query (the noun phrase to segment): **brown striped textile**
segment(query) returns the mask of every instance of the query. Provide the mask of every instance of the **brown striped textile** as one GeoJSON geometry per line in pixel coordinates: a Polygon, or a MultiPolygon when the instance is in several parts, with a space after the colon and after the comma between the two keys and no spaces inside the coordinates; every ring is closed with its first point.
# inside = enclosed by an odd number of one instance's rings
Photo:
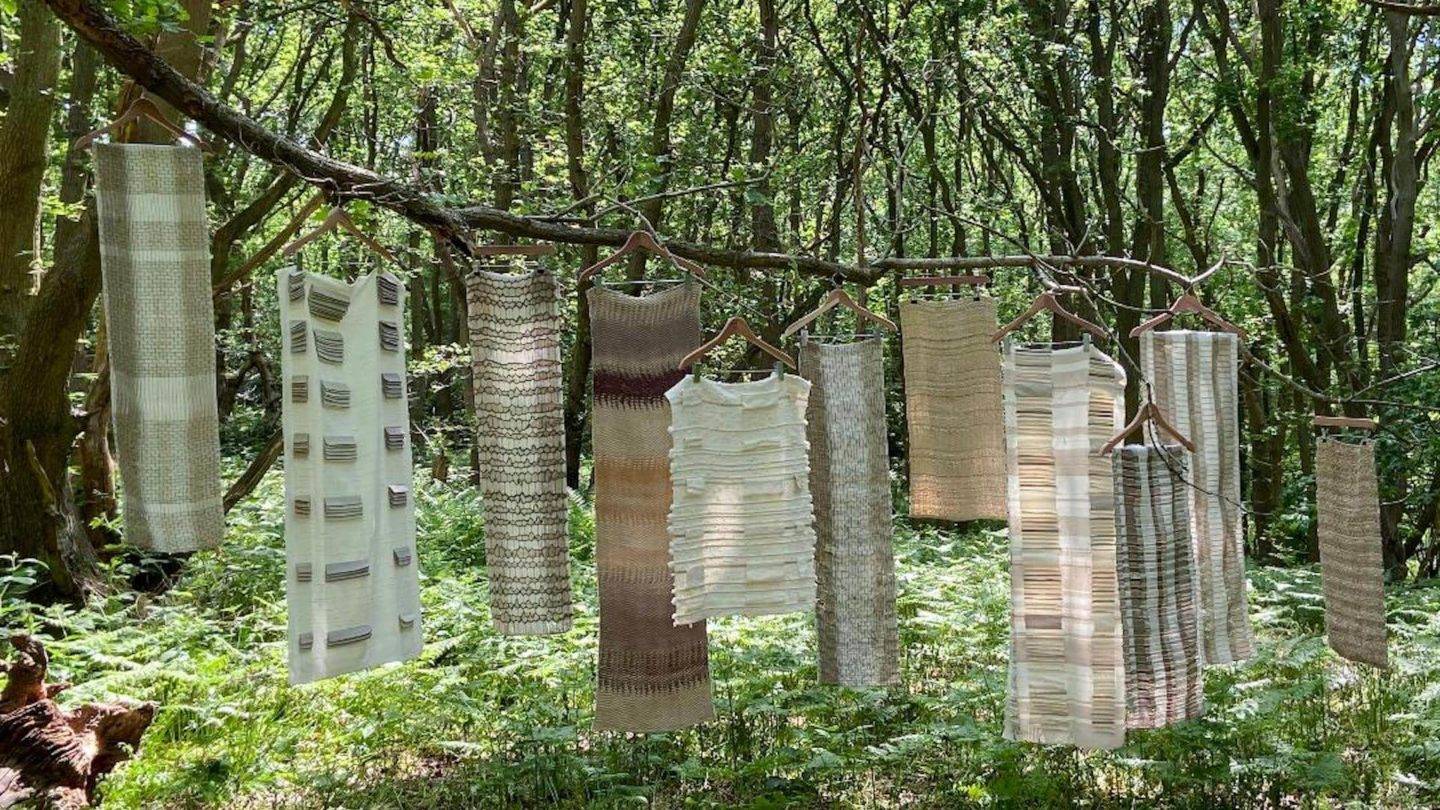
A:
{"type": "Polygon", "coordinates": [[[1384,668],[1388,665],[1379,503],[1373,442],[1349,442],[1333,437],[1322,437],[1316,444],[1316,474],[1318,534],[1327,634],[1331,648],[1346,658],[1384,668]]]}
{"type": "Polygon", "coordinates": [[[99,144],[95,146],[97,212],[117,457],[123,486],[126,542],[170,554],[217,546],[224,531],[216,391],[214,321],[210,281],[209,237],[202,158],[197,149],[163,145],[99,144]]]}
{"type": "Polygon", "coordinates": [[[810,449],[810,483],[817,533],[815,560],[818,584],[816,611],[820,683],[858,687],[895,684],[900,681],[899,654],[882,340],[871,338],[843,345],[806,340],[800,352],[800,372],[812,384],[807,411],[807,432],[810,449]]]}
{"type": "Polygon", "coordinates": [[[1088,343],[1074,347],[1006,343],[1003,366],[1005,431],[1007,450],[1009,527],[1011,547],[1011,654],[1005,732],[1006,739],[1111,749],[1125,743],[1126,715],[1122,628],[1116,572],[1116,527],[1111,458],[1097,451],[1123,425],[1125,373],[1114,360],[1088,343]]]}
{"type": "Polygon", "coordinates": [[[1117,533],[1117,567],[1124,638],[1128,728],[1154,728],[1200,716],[1204,711],[1202,663],[1198,618],[1198,583],[1190,534],[1187,487],[1188,465],[1180,445],[1153,446],[1136,444],[1117,448],[1113,454],[1117,533]]]}
{"type": "Polygon", "coordinates": [[[1253,639],[1248,614],[1240,501],[1239,429],[1237,388],[1238,338],[1234,334],[1175,330],[1143,333],[1140,344],[1142,373],[1149,384],[1154,402],[1196,446],[1191,463],[1190,510],[1200,585],[1202,638],[1206,664],[1226,664],[1248,658],[1253,654],[1253,639]]]}
{"type": "Polygon", "coordinates": [[[999,356],[990,339],[996,328],[996,306],[992,298],[902,301],[900,305],[906,408],[909,436],[910,512],[911,517],[962,521],[1005,518],[1005,457],[999,356]]]}
{"type": "Polygon", "coordinates": [[[480,480],[484,507],[486,558],[489,574],[491,615],[497,632],[504,634],[548,634],[569,631],[573,619],[569,571],[560,331],[559,290],[553,275],[542,272],[511,274],[482,271],[474,272],[466,279],[480,480]]]}
{"type": "Polygon", "coordinates": [[[674,627],[667,519],[671,498],[669,463],[671,415],[665,392],[686,375],[676,365],[702,342],[699,319],[699,287],[689,282],[638,298],[597,286],[587,292],[591,323],[595,405],[592,430],[595,484],[595,535],[600,607],[599,664],[595,716],[596,729],[641,732],[678,729],[713,719],[705,621],[674,627]]]}

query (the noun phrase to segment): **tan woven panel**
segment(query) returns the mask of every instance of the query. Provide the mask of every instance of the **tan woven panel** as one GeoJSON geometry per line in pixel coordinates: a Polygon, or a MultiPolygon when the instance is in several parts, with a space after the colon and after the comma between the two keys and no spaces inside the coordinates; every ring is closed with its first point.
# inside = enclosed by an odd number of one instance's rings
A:
{"type": "Polygon", "coordinates": [[[1384,579],[1378,491],[1372,442],[1349,442],[1325,436],[1316,443],[1317,520],[1327,634],[1333,650],[1347,658],[1383,668],[1388,665],[1384,597],[1384,579]]]}

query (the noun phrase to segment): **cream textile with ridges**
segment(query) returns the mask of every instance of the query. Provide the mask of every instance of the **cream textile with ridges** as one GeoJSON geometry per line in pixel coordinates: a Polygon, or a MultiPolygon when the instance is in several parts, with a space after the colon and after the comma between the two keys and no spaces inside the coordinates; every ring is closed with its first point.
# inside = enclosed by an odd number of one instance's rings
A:
{"type": "Polygon", "coordinates": [[[1316,444],[1316,478],[1318,535],[1327,635],[1331,648],[1346,658],[1384,668],[1388,665],[1384,595],[1384,576],[1378,486],[1375,468],[1374,444],[1369,440],[1354,442],[1334,437],[1321,437],[1316,444]]]}

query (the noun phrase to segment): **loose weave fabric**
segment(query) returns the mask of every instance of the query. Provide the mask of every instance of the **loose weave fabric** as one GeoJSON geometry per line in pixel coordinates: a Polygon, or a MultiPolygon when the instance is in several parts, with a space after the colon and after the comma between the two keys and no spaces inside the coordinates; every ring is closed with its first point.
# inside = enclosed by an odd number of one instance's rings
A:
{"type": "Polygon", "coordinates": [[[1191,463],[1190,510],[1200,585],[1202,638],[1206,664],[1226,664],[1248,658],[1253,654],[1253,638],[1248,616],[1242,528],[1239,511],[1240,495],[1239,437],[1237,384],[1238,337],[1230,333],[1176,331],[1143,333],[1140,344],[1142,373],[1149,383],[1154,402],[1196,447],[1191,463]]]}
{"type": "Polygon", "coordinates": [[[505,634],[542,634],[566,632],[572,625],[572,607],[568,555],[559,298],[554,276],[541,272],[518,275],[478,271],[467,278],[467,299],[472,350],[474,403],[478,429],[477,438],[492,619],[498,632],[505,634]]]}
{"type": "Polygon", "coordinates": [[[676,365],[702,342],[699,319],[699,287],[688,283],[639,298],[597,286],[587,293],[591,321],[595,408],[592,420],[595,486],[596,558],[600,605],[599,662],[595,717],[596,729],[641,732],[678,729],[713,719],[705,622],[674,626],[667,521],[671,497],[669,462],[671,413],[665,392],[685,375],[676,365]]]}
{"type": "Polygon", "coordinates": [[[286,543],[290,681],[302,683],[417,656],[422,647],[413,501],[410,497],[412,461],[404,386],[404,347],[388,345],[376,324],[404,324],[404,299],[393,276],[369,274],[350,285],[335,279],[281,270],[277,277],[282,323],[303,322],[313,331],[329,332],[340,337],[341,353],[326,359],[315,346],[295,339],[307,330],[283,330],[282,368],[288,395],[282,406],[285,441],[286,543]],[[393,374],[400,388],[388,391],[382,380],[393,374]],[[308,396],[311,381],[319,380],[321,397],[308,396]]]}
{"type": "Polygon", "coordinates": [[[1327,634],[1333,650],[1347,658],[1382,668],[1387,667],[1387,650],[1379,501],[1372,442],[1350,442],[1323,436],[1316,445],[1316,477],[1318,533],[1327,634]]]}
{"type": "Polygon", "coordinates": [[[1125,678],[1116,558],[1116,527],[1111,458],[1097,452],[1123,424],[1125,373],[1110,357],[1088,344],[1064,348],[1006,343],[1003,365],[1011,571],[1011,652],[1005,733],[1008,739],[1045,743],[1069,743],[1085,748],[1114,748],[1123,744],[1126,726],[1125,678]]]}
{"type": "Polygon", "coordinates": [[[1000,358],[990,339],[996,327],[996,306],[992,298],[975,299],[903,301],[900,305],[906,408],[909,432],[910,516],[958,521],[1005,518],[1005,454],[1001,392],[1000,358]]]}
{"type": "Polygon", "coordinates": [[[721,615],[765,615],[811,610],[815,603],[813,506],[810,493],[805,414],[811,384],[796,374],[774,374],[759,381],[731,383],[687,376],[666,392],[672,411],[670,465],[673,497],[669,514],[670,570],[674,579],[674,623],[681,625],[721,615]]]}
{"type": "Polygon", "coordinates": [[[807,341],[800,352],[800,372],[811,384],[806,417],[810,456],[810,488],[814,506],[816,531],[815,564],[817,579],[816,614],[820,682],[856,687],[896,684],[900,679],[897,617],[882,340],[870,338],[845,345],[807,341]]]}
{"type": "Polygon", "coordinates": [[[214,319],[210,286],[209,238],[201,154],[193,148],[158,145],[97,144],[95,148],[97,205],[116,449],[123,487],[125,538],[130,544],[167,553],[188,552],[217,545],[224,534],[216,389],[214,319]]]}
{"type": "Polygon", "coordinates": [[[1189,469],[1180,445],[1155,446],[1135,444],[1117,448],[1114,453],[1114,488],[1117,530],[1117,560],[1125,655],[1127,722],[1129,728],[1154,728],[1200,716],[1204,711],[1202,664],[1198,616],[1198,583],[1191,540],[1186,477],[1189,469]]]}

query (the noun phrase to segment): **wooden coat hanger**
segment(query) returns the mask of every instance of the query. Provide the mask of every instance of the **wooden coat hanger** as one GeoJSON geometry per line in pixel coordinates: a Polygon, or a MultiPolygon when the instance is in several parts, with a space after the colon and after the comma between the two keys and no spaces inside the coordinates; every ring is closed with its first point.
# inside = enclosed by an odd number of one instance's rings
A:
{"type": "Polygon", "coordinates": [[[795,361],[788,354],[768,343],[752,330],[743,317],[732,316],[717,334],[683,358],[677,367],[681,370],[691,368],[716,348],[737,335],[781,363],[793,369],[797,367],[795,361]]]}
{"type": "Polygon", "coordinates": [[[662,245],[647,231],[633,231],[617,252],[580,271],[577,280],[582,284],[600,271],[617,262],[627,254],[640,250],[662,257],[677,267],[701,279],[707,278],[704,269],[697,263],[674,254],[662,245]]]}
{"type": "Polygon", "coordinates": [[[1367,431],[1375,431],[1378,427],[1376,420],[1366,417],[1355,417],[1337,416],[1315,415],[1313,422],[1314,426],[1319,428],[1344,429],[1351,429],[1367,431]]]}
{"type": "Polygon", "coordinates": [[[179,139],[193,142],[202,152],[213,153],[209,144],[197,135],[190,133],[171,122],[147,96],[142,95],[133,102],[119,117],[97,129],[83,135],[74,142],[73,148],[79,150],[88,148],[99,136],[116,132],[119,128],[141,119],[148,119],[179,139]]]}
{"type": "Polygon", "coordinates": [[[1060,304],[1054,290],[1047,290],[1039,295],[1027,310],[1014,320],[1004,326],[992,336],[992,342],[999,342],[1007,336],[1017,330],[1033,317],[1043,311],[1049,311],[1055,316],[1070,322],[1099,339],[1104,339],[1109,336],[1103,328],[1070,312],[1060,304]]]}
{"type": "Polygon", "coordinates": [[[325,234],[340,228],[370,250],[399,267],[403,267],[399,260],[386,248],[367,234],[360,230],[341,207],[333,207],[322,223],[314,229],[290,242],[281,249],[281,255],[286,258],[291,257],[305,246],[325,234]]]}
{"type": "Polygon", "coordinates": [[[1161,410],[1151,402],[1146,402],[1140,407],[1135,416],[1124,428],[1107,442],[1100,450],[1101,455],[1107,455],[1148,422],[1153,424],[1162,432],[1173,438],[1189,452],[1195,452],[1195,445],[1178,431],[1164,416],[1161,410]]]}
{"type": "Polygon", "coordinates": [[[870,321],[889,331],[898,331],[897,326],[889,319],[866,308],[857,302],[840,287],[835,287],[822,301],[819,306],[787,327],[781,335],[782,340],[806,327],[826,312],[838,306],[854,312],[859,318],[870,321]]]}
{"type": "Polygon", "coordinates": [[[1236,334],[1242,341],[1246,339],[1244,331],[1239,327],[1225,319],[1212,309],[1206,306],[1190,291],[1186,291],[1166,310],[1135,327],[1130,333],[1130,337],[1134,338],[1163,324],[1183,313],[1193,313],[1220,331],[1236,334]]]}

